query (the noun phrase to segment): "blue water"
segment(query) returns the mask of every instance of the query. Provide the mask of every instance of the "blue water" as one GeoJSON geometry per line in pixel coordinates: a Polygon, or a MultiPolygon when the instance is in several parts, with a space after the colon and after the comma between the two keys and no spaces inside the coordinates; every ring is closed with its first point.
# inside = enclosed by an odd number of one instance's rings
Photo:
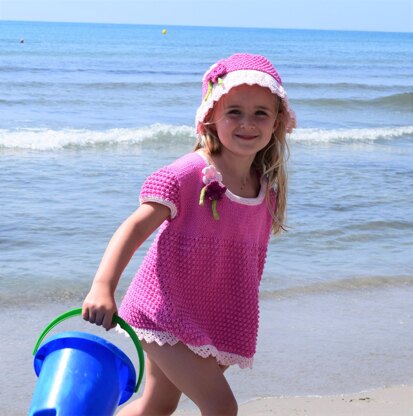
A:
{"type": "MultiPolygon", "coordinates": [[[[109,238],[121,221],[136,207],[140,184],[150,172],[191,150],[196,137],[192,122],[201,96],[201,74],[216,60],[240,50],[263,54],[273,61],[282,77],[298,119],[298,129],[290,136],[288,232],[271,240],[262,286],[263,316],[280,325],[265,332],[269,321],[264,321],[258,375],[250,382],[259,387],[242,389],[241,375],[237,384],[242,397],[282,394],[318,394],[412,382],[413,317],[409,306],[413,300],[413,222],[411,211],[413,196],[413,34],[389,33],[176,27],[170,27],[164,37],[159,26],[11,22],[0,22],[0,243],[0,302],[3,311],[43,310],[45,323],[53,317],[46,314],[50,305],[78,305],[87,290],[109,238]],[[315,348],[317,354],[308,356],[308,361],[343,370],[342,377],[297,382],[298,373],[305,370],[300,359],[315,348]],[[344,360],[351,361],[353,340],[344,336],[354,332],[359,340],[358,360],[346,375],[344,360]],[[334,358],[327,346],[320,348],[320,339],[332,339],[334,328],[341,331],[334,358]],[[290,350],[293,368],[277,365],[277,353],[290,350]],[[364,364],[381,353],[386,358],[373,373],[364,364]],[[361,371],[360,384],[354,385],[355,366],[361,371]],[[270,360],[272,371],[259,383],[270,360]],[[323,312],[332,319],[324,326],[323,312]],[[309,335],[316,325],[317,340],[309,335]],[[277,344],[276,352],[266,347],[277,344]]],[[[126,271],[119,287],[119,299],[149,245],[145,242],[126,271]]],[[[25,353],[16,346],[15,355],[25,353]]]]}

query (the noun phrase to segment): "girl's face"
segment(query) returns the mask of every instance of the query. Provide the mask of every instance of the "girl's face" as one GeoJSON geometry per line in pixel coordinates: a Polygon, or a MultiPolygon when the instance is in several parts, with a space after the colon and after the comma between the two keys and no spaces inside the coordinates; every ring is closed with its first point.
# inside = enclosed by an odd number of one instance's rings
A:
{"type": "Polygon", "coordinates": [[[273,133],[278,125],[277,117],[278,111],[278,99],[271,93],[269,89],[255,85],[242,85],[233,88],[219,100],[214,109],[213,117],[212,121],[215,125],[218,137],[223,147],[223,151],[229,151],[234,154],[240,156],[247,156],[254,157],[256,153],[265,147],[269,142],[273,133]]]}

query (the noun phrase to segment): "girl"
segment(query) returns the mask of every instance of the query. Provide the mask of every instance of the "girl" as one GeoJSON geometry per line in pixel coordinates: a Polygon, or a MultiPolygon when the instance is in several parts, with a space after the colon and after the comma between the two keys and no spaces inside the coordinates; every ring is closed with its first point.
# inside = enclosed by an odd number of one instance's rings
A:
{"type": "Polygon", "coordinates": [[[117,310],[114,293],[122,272],[139,246],[160,226],[160,230],[127,292],[119,310],[119,315],[135,328],[146,353],[146,382],[142,397],[124,407],[119,415],[168,415],[173,413],[183,392],[197,405],[203,415],[236,415],[237,403],[223,373],[228,366],[236,364],[243,368],[252,366],[258,329],[258,290],[263,270],[271,229],[275,234],[283,229],[286,205],[285,137],[295,126],[295,116],[290,108],[280,77],[270,62],[262,56],[242,53],[233,55],[212,66],[204,75],[202,101],[196,115],[198,139],[194,151],[152,174],[144,183],[140,195],[140,206],[119,228],[111,239],[83,306],[83,319],[111,329],[113,315],[117,310]]]}

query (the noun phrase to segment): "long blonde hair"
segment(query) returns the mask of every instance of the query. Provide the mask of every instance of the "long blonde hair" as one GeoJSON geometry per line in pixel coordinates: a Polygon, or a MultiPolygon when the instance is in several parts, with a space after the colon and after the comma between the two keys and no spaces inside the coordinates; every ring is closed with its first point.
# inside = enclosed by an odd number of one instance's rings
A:
{"type": "MultiPolygon", "coordinates": [[[[253,166],[260,174],[267,177],[268,183],[266,191],[266,199],[272,218],[272,230],[273,234],[278,234],[286,230],[287,188],[287,175],[286,164],[289,154],[288,144],[286,140],[287,130],[285,121],[286,119],[286,113],[283,102],[280,98],[278,101],[278,112],[277,116],[279,123],[277,128],[266,147],[261,150],[257,153],[253,162],[253,166]],[[270,193],[271,189],[275,189],[277,201],[274,209],[271,208],[270,197],[270,193]]],[[[211,154],[220,154],[222,149],[222,145],[213,126],[213,111],[216,105],[206,116],[196,143],[194,150],[205,149],[211,154]]]]}

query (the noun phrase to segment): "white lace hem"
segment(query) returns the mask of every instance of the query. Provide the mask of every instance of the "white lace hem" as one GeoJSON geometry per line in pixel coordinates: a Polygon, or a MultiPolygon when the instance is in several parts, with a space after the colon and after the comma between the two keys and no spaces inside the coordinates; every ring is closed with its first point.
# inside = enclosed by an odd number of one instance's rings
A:
{"type": "Polygon", "coordinates": [[[177,210],[176,206],[173,202],[169,201],[166,200],[156,196],[146,196],[140,198],[140,204],[147,202],[155,202],[164,205],[170,209],[171,213],[170,215],[171,219],[175,218],[177,214],[177,210]]]}
{"type": "MultiPolygon", "coordinates": [[[[219,364],[224,366],[237,365],[242,369],[247,368],[252,368],[253,364],[253,358],[249,358],[236,354],[220,351],[212,345],[208,345],[196,346],[185,344],[191,351],[203,358],[206,358],[211,356],[215,358],[219,364]]],[[[135,331],[140,341],[144,340],[145,342],[150,343],[155,342],[161,346],[168,344],[173,346],[179,342],[177,338],[168,332],[151,330],[137,328],[133,328],[135,331]]],[[[118,325],[115,330],[128,336],[127,332],[122,329],[118,325]]]]}

